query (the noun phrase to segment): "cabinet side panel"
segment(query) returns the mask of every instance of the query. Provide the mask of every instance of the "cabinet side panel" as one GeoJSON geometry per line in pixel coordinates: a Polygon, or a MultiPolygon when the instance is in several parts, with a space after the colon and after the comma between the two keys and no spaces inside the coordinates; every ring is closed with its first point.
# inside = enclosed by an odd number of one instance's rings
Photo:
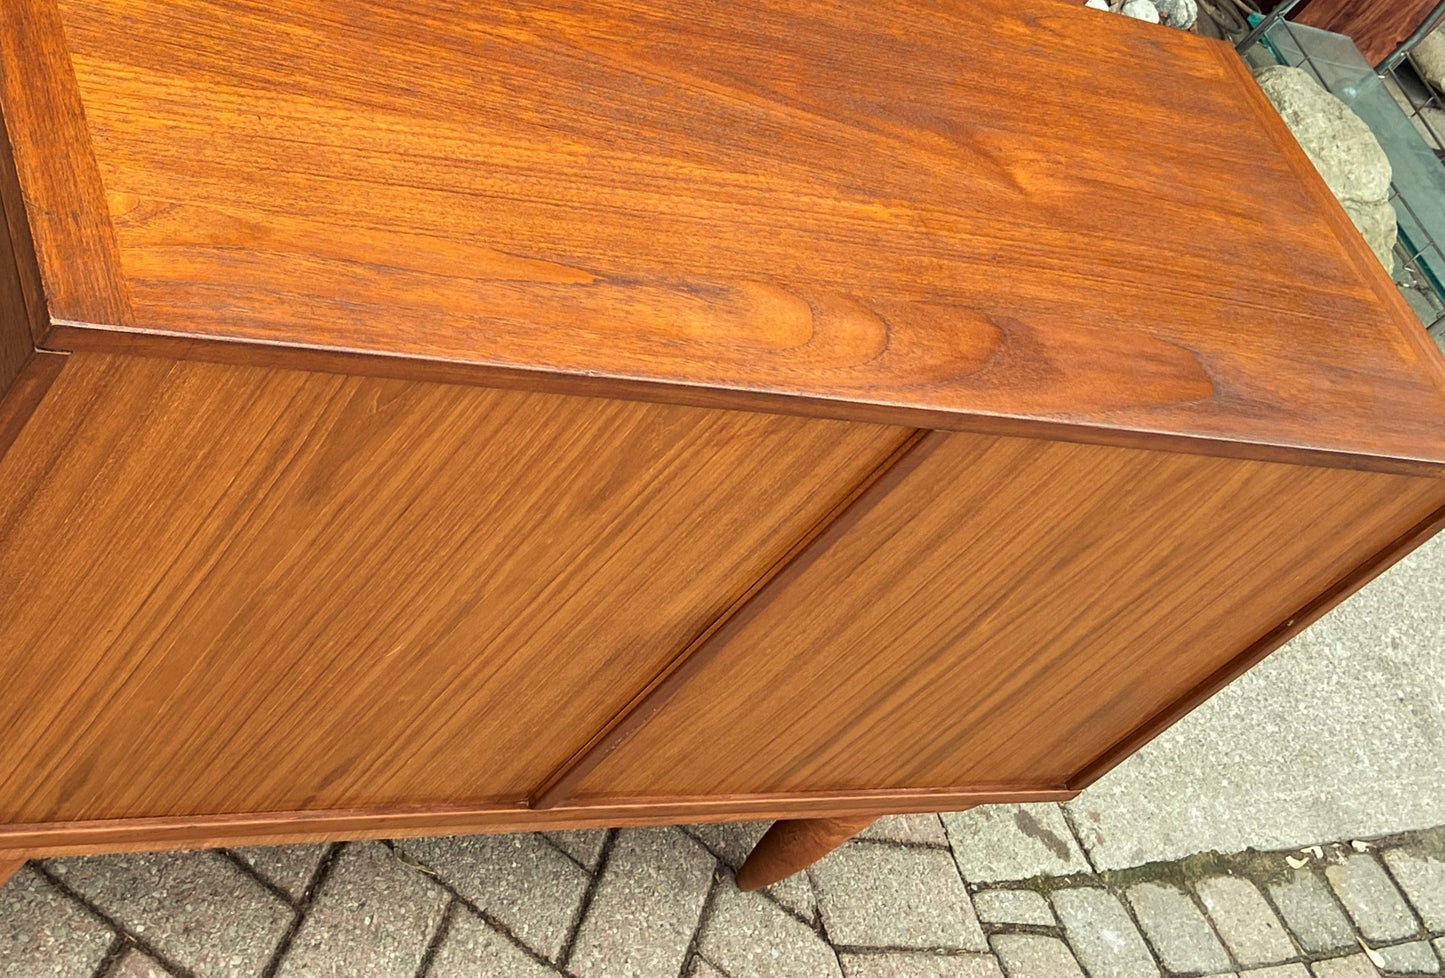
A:
{"type": "Polygon", "coordinates": [[[580,782],[573,803],[658,794],[697,798],[749,792],[1062,784],[1445,503],[1445,481],[1111,448],[955,434],[746,625],[653,720],[580,782]]]}
{"type": "Polygon", "coordinates": [[[574,751],[910,433],[899,429],[668,406],[196,363],[76,354],[0,467],[0,675],[0,821],[14,823],[208,813],[513,804],[574,751]]]}

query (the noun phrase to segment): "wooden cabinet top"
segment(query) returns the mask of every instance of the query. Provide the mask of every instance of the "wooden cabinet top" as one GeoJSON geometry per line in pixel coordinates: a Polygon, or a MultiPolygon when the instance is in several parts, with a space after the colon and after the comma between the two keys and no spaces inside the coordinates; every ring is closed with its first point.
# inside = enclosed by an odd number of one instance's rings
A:
{"type": "Polygon", "coordinates": [[[1049,0],[678,3],[445,3],[417,0],[9,0],[0,28],[0,96],[17,172],[6,175],[6,217],[34,239],[40,282],[26,280],[35,343],[50,350],[125,349],[590,392],[953,428],[1392,469],[1426,469],[1445,462],[1445,364],[1231,50],[1201,38],[1049,0]]]}

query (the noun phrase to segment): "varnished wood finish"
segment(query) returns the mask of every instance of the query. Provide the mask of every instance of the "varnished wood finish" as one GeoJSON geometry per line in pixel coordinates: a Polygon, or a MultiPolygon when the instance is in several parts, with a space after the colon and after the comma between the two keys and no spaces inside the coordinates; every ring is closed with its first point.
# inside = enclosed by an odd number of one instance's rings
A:
{"type": "Polygon", "coordinates": [[[1341,567],[1357,567],[1445,503],[1445,481],[952,434],[841,539],[785,586],[768,590],[766,603],[647,724],[578,784],[572,802],[664,792],[686,794],[921,786],[1019,780],[1066,783],[1138,725],[1141,717],[1154,717],[1338,580],[1341,567]]]}
{"type": "Polygon", "coordinates": [[[775,883],[802,870],[868,827],[875,819],[867,815],[858,817],[779,820],[774,823],[756,845],[736,875],[736,886],[743,891],[753,891],[775,883]]]}
{"type": "Polygon", "coordinates": [[[1078,793],[1060,788],[979,786],[963,789],[809,793],[805,795],[747,795],[706,798],[657,798],[648,801],[533,811],[520,804],[479,809],[458,809],[440,805],[423,810],[305,811],[91,821],[22,825],[0,825],[0,857],[92,853],[367,838],[382,838],[599,827],[621,827],[753,819],[872,816],[878,812],[911,813],[960,810],[981,804],[1067,801],[1078,793]]]}
{"type": "Polygon", "coordinates": [[[0,823],[250,811],[520,802],[890,453],[908,431],[831,422],[267,370],[76,354],[0,468],[0,620],[6,621],[0,727],[0,823]]]}
{"type": "Polygon", "coordinates": [[[1445,521],[1445,363],[1252,79],[1225,45],[1048,0],[845,4],[814,0],[678,7],[654,0],[447,6],[418,0],[11,0],[0,18],[0,204],[0,677],[0,861],[65,852],[748,818],[834,821],[776,830],[793,862],[866,816],[1063,799],[1434,531],[1445,521]]]}
{"type": "Polygon", "coordinates": [[[1425,19],[1438,4],[1438,0],[1310,0],[1290,18],[1300,23],[1351,36],[1369,63],[1377,64],[1394,51],[1425,19]]]}
{"type": "Polygon", "coordinates": [[[1045,0],[853,5],[801,0],[691,8],[644,0],[441,8],[421,0],[310,1],[284,5],[212,0],[60,0],[67,56],[57,49],[56,0],[15,0],[24,15],[5,29],[6,100],[19,104],[17,157],[43,159],[40,133],[60,132],[78,163],[64,180],[36,167],[35,182],[72,184],[76,216],[37,208],[46,274],[109,268],[115,312],[51,310],[123,343],[113,326],[293,349],[300,358],[325,350],[688,390],[833,407],[836,416],[917,424],[920,411],[955,429],[1056,424],[1107,443],[1155,432],[1215,453],[1321,452],[1320,460],[1445,462],[1432,421],[1445,375],[1408,337],[1418,325],[1378,291],[1387,276],[1322,209],[1261,123],[1262,112],[1209,41],[1045,0]],[[77,263],[64,234],[75,222],[113,229],[115,249],[77,263]],[[1099,76],[1117,79],[1105,98],[1077,99],[1099,76]],[[41,98],[64,126],[37,125],[41,98]],[[93,157],[105,195],[98,202],[87,159],[93,157]],[[76,91],[85,129],[74,131],[76,91]]]}
{"type": "MultiPolygon", "coordinates": [[[[96,165],[86,113],[76,82],[62,19],[53,0],[8,0],[0,26],[0,98],[29,222],[51,318],[123,326],[133,322],[128,289],[123,275],[104,185],[96,165]]],[[[43,344],[48,336],[48,320],[36,321],[36,342],[43,344]]]]}
{"type": "Polygon", "coordinates": [[[1308,603],[1157,715],[1142,724],[1068,780],[1069,788],[1081,791],[1199,705],[1378,576],[1399,560],[1445,528],[1445,505],[1379,551],[1376,555],[1343,575],[1338,582],[1308,603]]]}
{"type": "Polygon", "coordinates": [[[14,859],[0,858],[0,887],[3,887],[6,882],[17,872],[24,866],[26,860],[22,859],[14,859]]]}
{"type": "Polygon", "coordinates": [[[940,444],[944,436],[937,432],[919,432],[902,444],[866,484],[827,522],[824,530],[800,546],[777,571],[718,620],[711,629],[699,635],[666,672],[630,702],[625,710],[550,778],[531,803],[538,808],[556,807],[569,799],[586,776],[659,713],[726,645],[818,558],[842,540],[864,515],[880,502],[940,444]]]}

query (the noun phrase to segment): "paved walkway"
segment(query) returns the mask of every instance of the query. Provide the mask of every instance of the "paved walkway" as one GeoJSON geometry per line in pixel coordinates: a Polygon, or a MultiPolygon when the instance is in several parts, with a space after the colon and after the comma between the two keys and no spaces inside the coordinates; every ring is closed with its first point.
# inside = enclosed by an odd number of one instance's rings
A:
{"type": "Polygon", "coordinates": [[[129,978],[253,976],[364,978],[542,978],[564,974],[587,978],[991,978],[1094,978],[1242,974],[1273,978],[1368,978],[1379,973],[1437,975],[1445,949],[1445,830],[1282,853],[1211,856],[1111,873],[1094,872],[1056,806],[1009,807],[959,815],[892,817],[802,874],[755,895],[737,892],[731,876],[762,824],[516,835],[74,859],[30,865],[0,892],[0,973],[7,978],[129,978]],[[980,825],[1006,821],[1025,827],[1068,874],[994,884],[1002,867],[970,843],[980,825]]]}

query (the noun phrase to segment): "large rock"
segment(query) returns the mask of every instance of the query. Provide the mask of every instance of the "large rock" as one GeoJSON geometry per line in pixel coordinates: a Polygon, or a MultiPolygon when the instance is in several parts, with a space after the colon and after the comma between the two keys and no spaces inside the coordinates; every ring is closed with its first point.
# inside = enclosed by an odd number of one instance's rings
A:
{"type": "Polygon", "coordinates": [[[1156,24],[1161,22],[1159,11],[1150,0],[1127,0],[1120,9],[1121,13],[1127,16],[1156,24]]]}
{"type": "Polygon", "coordinates": [[[1393,269],[1392,251],[1396,236],[1395,214],[1388,200],[1391,182],[1390,163],[1374,134],[1346,104],[1325,90],[1303,69],[1271,65],[1255,75],[1258,82],[1383,265],[1393,269]]]}
{"type": "Polygon", "coordinates": [[[1411,52],[1411,58],[1418,72],[1439,91],[1445,94],[1445,28],[1438,28],[1419,43],[1411,52]]]}
{"type": "Polygon", "coordinates": [[[1198,9],[1196,0],[1153,0],[1154,5],[1157,9],[1163,23],[1169,26],[1186,30],[1194,26],[1198,16],[1198,9]]]}

